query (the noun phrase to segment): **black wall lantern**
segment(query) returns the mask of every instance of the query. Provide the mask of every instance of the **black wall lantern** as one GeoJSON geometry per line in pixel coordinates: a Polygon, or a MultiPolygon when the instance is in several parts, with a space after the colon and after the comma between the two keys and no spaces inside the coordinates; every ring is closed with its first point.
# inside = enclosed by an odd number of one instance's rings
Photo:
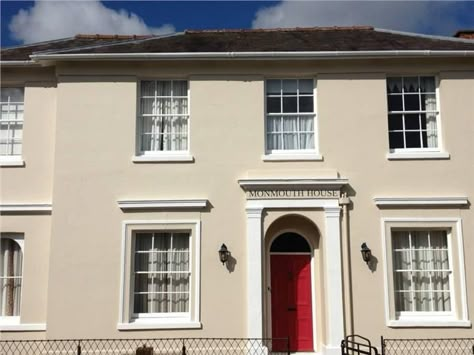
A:
{"type": "Polygon", "coordinates": [[[227,248],[225,244],[222,244],[222,245],[218,252],[219,254],[219,258],[223,265],[227,262],[229,257],[230,253],[227,248]]]}
{"type": "Polygon", "coordinates": [[[369,248],[365,242],[361,244],[361,252],[363,260],[368,264],[370,262],[372,255],[371,249],[369,248]]]}

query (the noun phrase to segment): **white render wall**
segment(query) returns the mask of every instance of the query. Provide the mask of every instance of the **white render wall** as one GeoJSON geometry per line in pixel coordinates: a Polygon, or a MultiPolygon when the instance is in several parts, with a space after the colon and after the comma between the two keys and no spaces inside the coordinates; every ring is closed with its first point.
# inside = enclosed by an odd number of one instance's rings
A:
{"type": "MultiPolygon", "coordinates": [[[[53,215],[26,218],[16,228],[25,228],[26,250],[40,238],[47,251],[29,256],[34,264],[47,268],[49,277],[42,276],[38,289],[44,296],[33,299],[23,296],[30,303],[23,308],[25,320],[47,324],[47,331],[36,333],[2,333],[1,337],[94,338],[139,337],[245,337],[248,333],[248,317],[245,307],[248,292],[246,198],[237,181],[256,169],[277,175],[302,173],[320,177],[332,171],[347,179],[353,204],[349,211],[353,322],[355,332],[376,340],[382,334],[390,337],[437,336],[473,337],[472,329],[412,329],[392,329],[385,326],[382,251],[380,218],[409,216],[462,217],[465,255],[471,255],[473,247],[474,215],[471,208],[399,209],[378,209],[372,198],[383,196],[420,197],[439,196],[467,196],[471,204],[474,197],[474,167],[472,163],[474,126],[474,73],[472,64],[464,60],[389,61],[285,62],[199,62],[119,63],[77,63],[58,66],[56,74],[47,72],[47,81],[57,81],[57,86],[37,87],[25,90],[25,168],[0,168],[2,203],[52,202],[53,215]],[[143,220],[181,219],[201,221],[201,330],[117,331],[119,316],[122,221],[130,219],[143,220]],[[385,74],[436,74],[440,77],[441,119],[444,146],[451,159],[387,161],[388,143],[385,74]],[[135,151],[136,94],[138,78],[188,78],[190,90],[190,150],[195,162],[138,164],[131,162],[135,151]],[[320,162],[264,162],[264,78],[316,77],[317,81],[320,162]],[[209,208],[197,211],[123,212],[117,205],[118,200],[183,199],[209,199],[209,208]],[[362,242],[367,243],[379,261],[376,272],[371,272],[361,259],[359,249],[362,242]],[[224,242],[236,260],[235,270],[231,273],[218,262],[217,251],[224,242]],[[51,219],[50,235],[43,229],[32,235],[37,218],[51,219]]],[[[474,310],[474,260],[466,257],[468,308],[474,310]]],[[[31,74],[9,69],[2,75],[12,81],[28,81],[31,74]]],[[[0,229],[7,232],[17,216],[1,215],[0,229]]],[[[331,337],[329,329],[324,329],[323,344],[331,337]]],[[[32,271],[25,270],[25,283],[32,278],[32,271]]]]}

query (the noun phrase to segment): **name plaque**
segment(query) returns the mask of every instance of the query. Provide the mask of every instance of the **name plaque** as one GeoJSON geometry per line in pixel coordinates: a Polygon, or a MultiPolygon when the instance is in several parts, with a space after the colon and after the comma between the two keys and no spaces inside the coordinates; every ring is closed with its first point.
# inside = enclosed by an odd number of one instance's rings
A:
{"type": "Polygon", "coordinates": [[[313,198],[322,199],[332,199],[340,197],[340,190],[334,189],[297,189],[293,190],[291,189],[286,190],[274,189],[257,189],[255,190],[250,190],[246,192],[248,200],[257,199],[315,199],[313,198]]]}

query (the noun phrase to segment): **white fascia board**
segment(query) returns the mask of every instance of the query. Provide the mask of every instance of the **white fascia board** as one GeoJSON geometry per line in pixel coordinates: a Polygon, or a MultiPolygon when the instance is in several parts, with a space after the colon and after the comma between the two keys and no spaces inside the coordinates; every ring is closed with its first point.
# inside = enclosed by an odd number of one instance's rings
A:
{"type": "Polygon", "coordinates": [[[288,52],[284,51],[252,52],[188,52],[176,53],[172,52],[168,53],[100,53],[66,54],[41,54],[31,55],[30,58],[35,61],[48,60],[153,60],[204,59],[250,59],[254,60],[259,59],[267,60],[272,59],[279,60],[283,59],[287,60],[294,59],[298,60],[311,59],[354,59],[377,58],[408,57],[406,58],[421,57],[474,57],[474,50],[390,50],[386,51],[381,50],[377,51],[298,51],[288,52]]]}
{"type": "Polygon", "coordinates": [[[125,200],[117,201],[119,208],[123,210],[138,209],[199,209],[206,208],[208,203],[207,199],[177,199],[173,200],[125,200]]]}
{"type": "Polygon", "coordinates": [[[48,212],[52,211],[52,204],[44,203],[32,203],[26,204],[28,203],[22,204],[24,203],[12,204],[1,204],[0,202],[0,212],[44,212],[44,211],[48,212]]]}
{"type": "Polygon", "coordinates": [[[293,188],[300,187],[312,188],[325,187],[340,187],[348,184],[348,180],[343,178],[331,179],[324,179],[292,178],[263,178],[261,179],[242,179],[238,180],[239,185],[244,189],[259,188],[270,188],[293,187],[293,188]]]}
{"type": "Polygon", "coordinates": [[[469,203],[467,197],[375,197],[374,200],[375,204],[380,207],[387,206],[465,206],[469,203]]]}
{"type": "Polygon", "coordinates": [[[40,66],[40,64],[32,60],[14,60],[10,61],[0,61],[0,66],[5,67],[32,66],[40,66]]]}

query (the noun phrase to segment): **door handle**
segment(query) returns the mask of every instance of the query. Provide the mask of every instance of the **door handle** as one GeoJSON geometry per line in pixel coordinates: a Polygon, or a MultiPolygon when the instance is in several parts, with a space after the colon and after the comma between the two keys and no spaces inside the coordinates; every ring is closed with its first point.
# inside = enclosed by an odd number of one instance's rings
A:
{"type": "Polygon", "coordinates": [[[288,307],[288,309],[286,310],[291,311],[296,311],[296,307],[295,306],[293,307],[288,307]]]}

